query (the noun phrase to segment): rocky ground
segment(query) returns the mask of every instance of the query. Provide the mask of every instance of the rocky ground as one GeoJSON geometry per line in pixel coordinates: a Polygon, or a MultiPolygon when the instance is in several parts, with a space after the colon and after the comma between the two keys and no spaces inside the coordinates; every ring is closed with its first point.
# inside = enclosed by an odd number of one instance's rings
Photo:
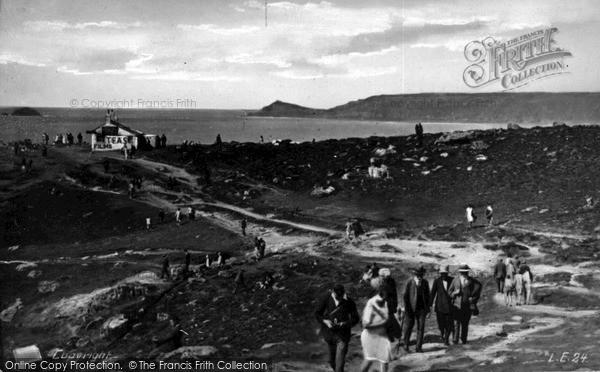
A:
{"type": "MultiPolygon", "coordinates": [[[[357,283],[366,264],[374,261],[389,269],[399,283],[407,279],[410,266],[425,265],[430,282],[439,263],[469,263],[485,286],[480,306],[481,315],[473,320],[469,345],[446,348],[439,341],[434,316],[428,321],[424,354],[399,354],[390,371],[453,370],[523,370],[540,371],[600,368],[597,346],[600,277],[598,273],[598,214],[594,204],[586,208],[586,197],[598,198],[596,189],[599,127],[557,127],[426,135],[424,147],[417,149],[414,137],[351,139],[298,144],[228,144],[190,148],[174,147],[144,154],[142,159],[123,161],[115,154],[93,154],[79,148],[50,148],[48,159],[42,159],[36,149],[25,147],[17,158],[9,146],[0,148],[2,213],[0,266],[3,357],[10,357],[14,348],[35,344],[46,354],[57,348],[69,351],[111,350],[115,360],[129,356],[146,357],[155,347],[148,339],[165,333],[170,315],[178,315],[186,332],[183,343],[196,355],[266,357],[275,359],[279,370],[326,371],[324,346],[311,313],[316,301],[334,282],[343,282],[361,309],[372,294],[368,286],[357,283]],[[509,252],[527,259],[535,276],[535,305],[506,308],[489,275],[493,261],[509,252]],[[183,247],[193,252],[191,280],[160,280],[160,256],[168,253],[175,275],[183,260],[183,247]],[[467,229],[462,220],[465,207],[470,202],[483,220],[483,207],[492,202],[496,213],[496,226],[467,229]],[[368,232],[360,242],[348,242],[341,234],[347,217],[359,217],[368,232]],[[196,220],[174,224],[173,209],[192,205],[198,211],[196,220]],[[371,179],[366,175],[371,159],[388,167],[391,179],[371,179]],[[257,262],[253,258],[252,237],[261,235],[267,243],[267,259],[257,262]],[[230,257],[225,269],[202,267],[206,253],[214,260],[219,251],[230,257]],[[127,197],[126,186],[129,177],[143,177],[143,183],[134,200],[127,197]],[[240,268],[246,268],[246,288],[234,294],[233,279],[240,268]],[[275,287],[263,290],[258,283],[268,271],[274,274],[275,287]],[[33,169],[23,172],[18,167],[21,157],[34,158],[33,169]],[[239,222],[243,216],[249,221],[248,237],[240,235],[239,222]],[[316,187],[335,189],[328,197],[311,195],[316,187]],[[168,211],[165,223],[158,223],[158,210],[168,211]],[[103,171],[105,155],[112,160],[108,174],[103,171]],[[144,218],[152,217],[152,230],[146,230],[144,218]],[[168,177],[175,177],[178,185],[167,187],[168,177]],[[112,189],[107,188],[111,176],[116,177],[112,189]]],[[[357,325],[348,356],[349,370],[355,370],[363,359],[357,325]]],[[[167,354],[160,357],[177,360],[179,354],[167,354]]]]}

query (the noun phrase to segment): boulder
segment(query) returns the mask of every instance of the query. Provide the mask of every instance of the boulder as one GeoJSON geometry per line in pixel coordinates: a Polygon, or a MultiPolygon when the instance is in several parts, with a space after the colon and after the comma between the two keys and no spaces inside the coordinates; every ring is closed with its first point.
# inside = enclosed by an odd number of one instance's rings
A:
{"type": "Polygon", "coordinates": [[[507,127],[508,130],[518,130],[523,129],[522,127],[516,124],[510,123],[509,123],[507,127]]]}
{"type": "Polygon", "coordinates": [[[557,121],[553,122],[552,126],[554,127],[561,126],[566,126],[566,123],[562,122],[555,122],[557,121]]]}
{"type": "Polygon", "coordinates": [[[60,286],[58,282],[52,281],[43,281],[39,283],[38,287],[38,291],[42,293],[49,293],[53,292],[60,286]]]}
{"type": "Polygon", "coordinates": [[[32,262],[26,262],[28,263],[23,263],[17,266],[16,269],[18,271],[22,271],[30,268],[34,268],[38,265],[32,262]]]}
{"type": "Polygon", "coordinates": [[[29,272],[27,276],[30,278],[34,279],[40,276],[43,273],[39,270],[33,270],[29,272]]]}
{"type": "Polygon", "coordinates": [[[461,143],[466,143],[477,137],[477,134],[473,131],[455,131],[457,132],[446,133],[439,137],[435,142],[435,144],[461,143]]]}
{"type": "Polygon", "coordinates": [[[6,322],[10,322],[18,310],[22,308],[22,302],[20,298],[17,298],[13,304],[7,308],[3,310],[0,314],[0,320],[6,322]]]}
{"type": "Polygon", "coordinates": [[[317,187],[311,192],[311,196],[318,197],[323,197],[328,196],[334,193],[335,192],[335,188],[332,186],[330,186],[326,188],[321,187],[317,187]]]}
{"type": "Polygon", "coordinates": [[[209,357],[217,353],[218,349],[212,346],[184,346],[175,350],[164,355],[161,359],[165,360],[172,359],[200,359],[204,358],[209,357]]]}
{"type": "Polygon", "coordinates": [[[127,332],[128,319],[122,314],[117,315],[110,318],[104,323],[102,327],[101,332],[102,337],[107,338],[114,338],[119,337],[123,335],[127,332]]]}

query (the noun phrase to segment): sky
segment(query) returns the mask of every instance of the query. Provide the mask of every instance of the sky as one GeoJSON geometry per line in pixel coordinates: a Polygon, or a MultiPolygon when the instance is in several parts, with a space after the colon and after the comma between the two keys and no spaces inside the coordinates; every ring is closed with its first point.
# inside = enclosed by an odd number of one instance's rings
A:
{"type": "Polygon", "coordinates": [[[463,51],[468,43],[491,37],[502,42],[539,29],[557,27],[554,37],[557,46],[573,54],[565,60],[567,73],[540,79],[515,91],[600,91],[600,0],[521,0],[517,1],[449,0],[334,0],[325,1],[229,0],[130,0],[124,1],[0,0],[0,106],[77,107],[127,101],[135,107],[150,102],[182,107],[186,101],[194,108],[232,109],[257,109],[278,100],[316,108],[327,108],[374,95],[437,92],[496,92],[502,90],[498,83],[472,89],[463,82],[463,72],[470,65],[463,51]]]}

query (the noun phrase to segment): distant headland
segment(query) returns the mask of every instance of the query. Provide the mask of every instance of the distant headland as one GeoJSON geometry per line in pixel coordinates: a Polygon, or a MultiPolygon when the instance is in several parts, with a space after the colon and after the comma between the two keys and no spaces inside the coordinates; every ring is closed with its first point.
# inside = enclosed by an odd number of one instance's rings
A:
{"type": "Polygon", "coordinates": [[[40,112],[35,109],[28,107],[22,107],[20,108],[15,109],[10,113],[6,112],[2,112],[2,116],[10,116],[8,115],[17,116],[43,116],[40,112]]]}
{"type": "Polygon", "coordinates": [[[328,109],[314,109],[280,101],[276,101],[255,112],[249,112],[248,116],[319,118],[387,121],[402,121],[470,123],[549,123],[556,122],[579,123],[600,123],[600,92],[589,93],[585,92],[556,93],[534,92],[532,93],[483,93],[479,94],[457,93],[435,93],[387,95],[372,96],[328,109]]]}

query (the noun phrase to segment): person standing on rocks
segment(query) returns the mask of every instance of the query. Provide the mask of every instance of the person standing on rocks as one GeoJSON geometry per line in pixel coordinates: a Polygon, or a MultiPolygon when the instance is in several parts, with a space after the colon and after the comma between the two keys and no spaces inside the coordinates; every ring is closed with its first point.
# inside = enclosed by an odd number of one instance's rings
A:
{"type": "Polygon", "coordinates": [[[242,235],[245,236],[246,236],[246,233],[247,223],[246,219],[242,219],[241,221],[241,225],[242,235]]]}
{"type": "Polygon", "coordinates": [[[175,350],[181,347],[182,332],[179,319],[177,316],[173,316],[170,321],[170,329],[168,333],[165,337],[160,339],[156,337],[153,337],[152,341],[160,348],[156,351],[151,352],[151,355],[155,355],[161,352],[166,352],[175,350]]]}
{"type": "Polygon", "coordinates": [[[191,254],[189,253],[187,248],[186,248],[182,251],[185,253],[184,257],[184,261],[183,276],[186,277],[189,275],[189,269],[191,261],[191,254]]]}
{"type": "Polygon", "coordinates": [[[329,363],[332,369],[336,372],[344,372],[345,360],[351,335],[351,328],[359,323],[360,318],[354,301],[346,295],[344,286],[340,284],[336,284],[331,292],[329,292],[320,299],[314,311],[314,315],[321,327],[321,333],[329,349],[329,363]]]}
{"type": "Polygon", "coordinates": [[[470,320],[472,315],[478,316],[479,312],[477,308],[477,303],[481,293],[482,286],[480,282],[469,276],[470,269],[468,265],[464,264],[459,267],[459,273],[458,277],[454,278],[448,290],[452,299],[452,315],[454,323],[454,332],[453,343],[457,345],[460,339],[464,345],[468,340],[468,329],[470,320]]]}
{"type": "Polygon", "coordinates": [[[241,287],[245,289],[246,289],[246,286],[244,276],[244,269],[240,269],[237,274],[234,280],[234,285],[235,285],[233,293],[236,294],[239,288],[241,287]]]}
{"type": "Polygon", "coordinates": [[[423,145],[423,127],[421,123],[419,123],[415,125],[415,130],[417,138],[418,146],[418,147],[422,147],[423,145]]]}
{"type": "Polygon", "coordinates": [[[181,225],[181,209],[179,208],[178,207],[175,213],[175,218],[178,225],[181,225]]]}
{"type": "Polygon", "coordinates": [[[501,258],[499,258],[497,263],[494,267],[494,277],[496,281],[497,285],[497,289],[498,293],[503,293],[504,291],[504,284],[506,276],[506,266],[501,258]]]}
{"type": "Polygon", "coordinates": [[[488,205],[485,210],[485,214],[487,221],[489,227],[493,226],[493,209],[491,205],[488,205]]]}
{"type": "Polygon", "coordinates": [[[168,278],[170,278],[169,265],[169,261],[166,254],[162,256],[162,266],[161,277],[159,278],[163,279],[166,274],[167,279],[168,278]]]}
{"type": "Polygon", "coordinates": [[[161,137],[161,147],[164,148],[166,147],[167,139],[167,138],[164,133],[163,133],[161,137]]]}
{"type": "Polygon", "coordinates": [[[474,212],[473,205],[469,205],[466,209],[466,216],[468,224],[470,228],[473,228],[475,222],[477,217],[475,216],[474,212]]]}
{"type": "Polygon", "coordinates": [[[260,238],[259,239],[259,259],[261,259],[265,257],[266,245],[266,243],[262,237],[260,238]]]}
{"type": "Polygon", "coordinates": [[[439,277],[434,280],[432,286],[430,300],[431,298],[430,307],[435,310],[438,327],[440,331],[442,342],[447,346],[449,346],[449,339],[450,335],[453,331],[453,324],[451,312],[452,308],[452,299],[449,294],[448,290],[454,278],[448,275],[449,269],[448,265],[440,266],[439,273],[439,277]]]}
{"type": "Polygon", "coordinates": [[[405,324],[404,335],[404,350],[409,353],[409,343],[413,328],[416,321],[417,329],[416,352],[421,353],[425,328],[426,317],[430,308],[430,291],[428,282],[423,278],[426,271],[423,266],[418,269],[412,269],[413,277],[406,282],[400,304],[401,310],[404,315],[405,324]]]}

